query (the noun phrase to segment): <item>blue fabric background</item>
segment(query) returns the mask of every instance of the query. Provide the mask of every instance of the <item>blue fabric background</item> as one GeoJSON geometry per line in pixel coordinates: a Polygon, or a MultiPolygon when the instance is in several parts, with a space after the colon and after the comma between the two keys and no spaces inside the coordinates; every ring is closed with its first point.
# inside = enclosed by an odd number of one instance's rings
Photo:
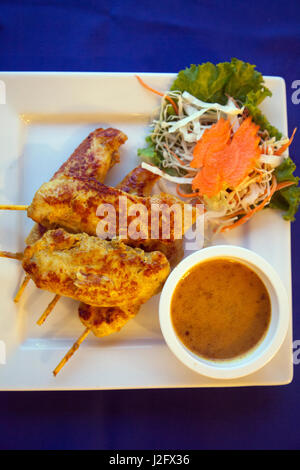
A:
{"type": "MultiPolygon", "coordinates": [[[[188,65],[205,61],[219,62],[235,57],[254,63],[263,74],[283,76],[286,81],[289,124],[290,131],[299,124],[300,106],[292,103],[292,82],[300,78],[300,7],[297,1],[262,0],[255,2],[203,0],[164,0],[157,2],[147,0],[99,1],[12,1],[0,1],[0,71],[102,71],[175,72],[188,65]]],[[[300,412],[300,365],[297,365],[292,384],[287,386],[251,388],[123,391],[102,392],[0,393],[0,449],[6,449],[196,449],[293,449],[300,448],[299,424],[300,412]]],[[[300,339],[300,275],[298,271],[300,222],[300,214],[292,232],[294,316],[294,339],[300,339]]],[[[300,158],[296,149],[300,149],[300,135],[299,130],[290,151],[300,168],[300,158]]]]}

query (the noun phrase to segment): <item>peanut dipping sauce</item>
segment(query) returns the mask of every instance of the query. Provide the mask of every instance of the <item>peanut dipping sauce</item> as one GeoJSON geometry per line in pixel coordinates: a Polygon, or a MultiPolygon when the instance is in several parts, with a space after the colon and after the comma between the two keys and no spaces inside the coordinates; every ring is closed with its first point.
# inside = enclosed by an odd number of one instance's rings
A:
{"type": "Polygon", "coordinates": [[[216,258],[198,264],[185,274],[176,286],[171,303],[171,317],[176,334],[188,349],[198,355],[208,359],[220,360],[231,359],[245,354],[257,344],[264,336],[269,326],[271,315],[271,303],[269,294],[264,284],[257,274],[244,264],[227,258],[216,258]]]}

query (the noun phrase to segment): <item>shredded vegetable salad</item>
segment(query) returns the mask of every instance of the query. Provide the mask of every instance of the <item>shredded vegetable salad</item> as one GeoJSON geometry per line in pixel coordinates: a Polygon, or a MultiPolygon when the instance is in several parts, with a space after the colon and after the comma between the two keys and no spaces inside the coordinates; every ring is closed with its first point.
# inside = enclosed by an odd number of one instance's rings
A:
{"type": "MultiPolygon", "coordinates": [[[[224,97],[217,102],[205,101],[190,93],[185,86],[180,89],[172,89],[164,94],[151,88],[138,76],[139,82],[149,90],[162,96],[161,103],[158,115],[151,124],[151,135],[147,138],[148,148],[138,150],[143,162],[143,167],[175,185],[177,194],[193,203],[204,203],[206,220],[212,226],[214,232],[229,230],[246,222],[257,212],[268,205],[285,210],[285,218],[292,221],[300,201],[300,190],[298,186],[298,178],[293,175],[295,166],[285,151],[292,142],[296,128],[290,139],[281,135],[266,119],[256,107],[270,93],[264,85],[262,77],[253,89],[250,85],[246,98],[241,99],[240,95],[232,96],[224,91],[224,97]],[[255,104],[254,95],[258,98],[255,104]]],[[[252,76],[249,81],[253,80],[254,66],[245,63],[249,77],[248,67],[251,67],[252,76]]],[[[234,59],[231,64],[236,65],[238,60],[234,59]]]]}

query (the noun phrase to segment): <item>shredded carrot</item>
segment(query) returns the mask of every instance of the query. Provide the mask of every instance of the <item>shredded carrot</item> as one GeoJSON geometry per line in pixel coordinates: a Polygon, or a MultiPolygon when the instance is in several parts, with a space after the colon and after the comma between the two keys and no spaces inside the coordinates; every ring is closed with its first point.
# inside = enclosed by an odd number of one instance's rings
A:
{"type": "Polygon", "coordinates": [[[167,95],[163,94],[163,93],[156,90],[147,85],[137,74],[136,77],[142,86],[148,90],[162,97],[164,97],[171,103],[176,114],[178,115],[178,108],[176,104],[172,98],[167,95]]]}
{"type": "Polygon", "coordinates": [[[270,201],[274,193],[282,189],[290,186],[296,184],[296,182],[288,181],[280,183],[277,183],[276,179],[274,176],[270,193],[261,203],[249,212],[243,217],[237,221],[230,225],[221,229],[221,232],[227,231],[237,227],[238,226],[242,225],[250,219],[254,214],[263,209],[266,204],[270,201]]]}
{"type": "Polygon", "coordinates": [[[177,184],[176,189],[177,193],[179,196],[188,198],[197,197],[199,196],[199,193],[197,192],[186,194],[188,193],[182,193],[180,189],[180,184],[177,184]]]}
{"type": "Polygon", "coordinates": [[[278,191],[285,188],[295,184],[297,183],[294,181],[284,181],[286,182],[282,182],[278,184],[277,185],[276,191],[278,191]]]}
{"type": "Polygon", "coordinates": [[[276,156],[280,156],[291,144],[293,140],[295,134],[297,130],[297,128],[295,128],[293,132],[291,137],[290,137],[289,141],[278,150],[275,153],[276,156]]]}

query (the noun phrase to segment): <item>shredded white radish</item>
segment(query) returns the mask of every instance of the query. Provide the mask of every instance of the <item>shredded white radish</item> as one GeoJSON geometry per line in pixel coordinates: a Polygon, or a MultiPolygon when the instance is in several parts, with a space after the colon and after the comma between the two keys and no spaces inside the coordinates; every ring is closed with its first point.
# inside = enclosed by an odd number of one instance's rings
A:
{"type": "Polygon", "coordinates": [[[171,182],[179,184],[191,184],[193,180],[193,178],[189,178],[172,176],[170,175],[165,173],[158,168],[145,162],[142,162],[142,168],[146,169],[151,172],[171,182]]]}
{"type": "Polygon", "coordinates": [[[241,109],[237,107],[231,99],[229,99],[227,105],[222,105],[218,103],[210,103],[204,102],[198,99],[192,95],[185,91],[184,91],[182,95],[183,99],[188,102],[199,108],[204,109],[213,109],[221,111],[226,114],[231,115],[237,115],[241,113],[241,109]]]}
{"type": "Polygon", "coordinates": [[[197,112],[197,111],[171,125],[168,130],[170,134],[178,130],[179,128],[186,127],[186,125],[192,121],[197,120],[207,112],[207,109],[203,109],[201,110],[197,112]]]}

